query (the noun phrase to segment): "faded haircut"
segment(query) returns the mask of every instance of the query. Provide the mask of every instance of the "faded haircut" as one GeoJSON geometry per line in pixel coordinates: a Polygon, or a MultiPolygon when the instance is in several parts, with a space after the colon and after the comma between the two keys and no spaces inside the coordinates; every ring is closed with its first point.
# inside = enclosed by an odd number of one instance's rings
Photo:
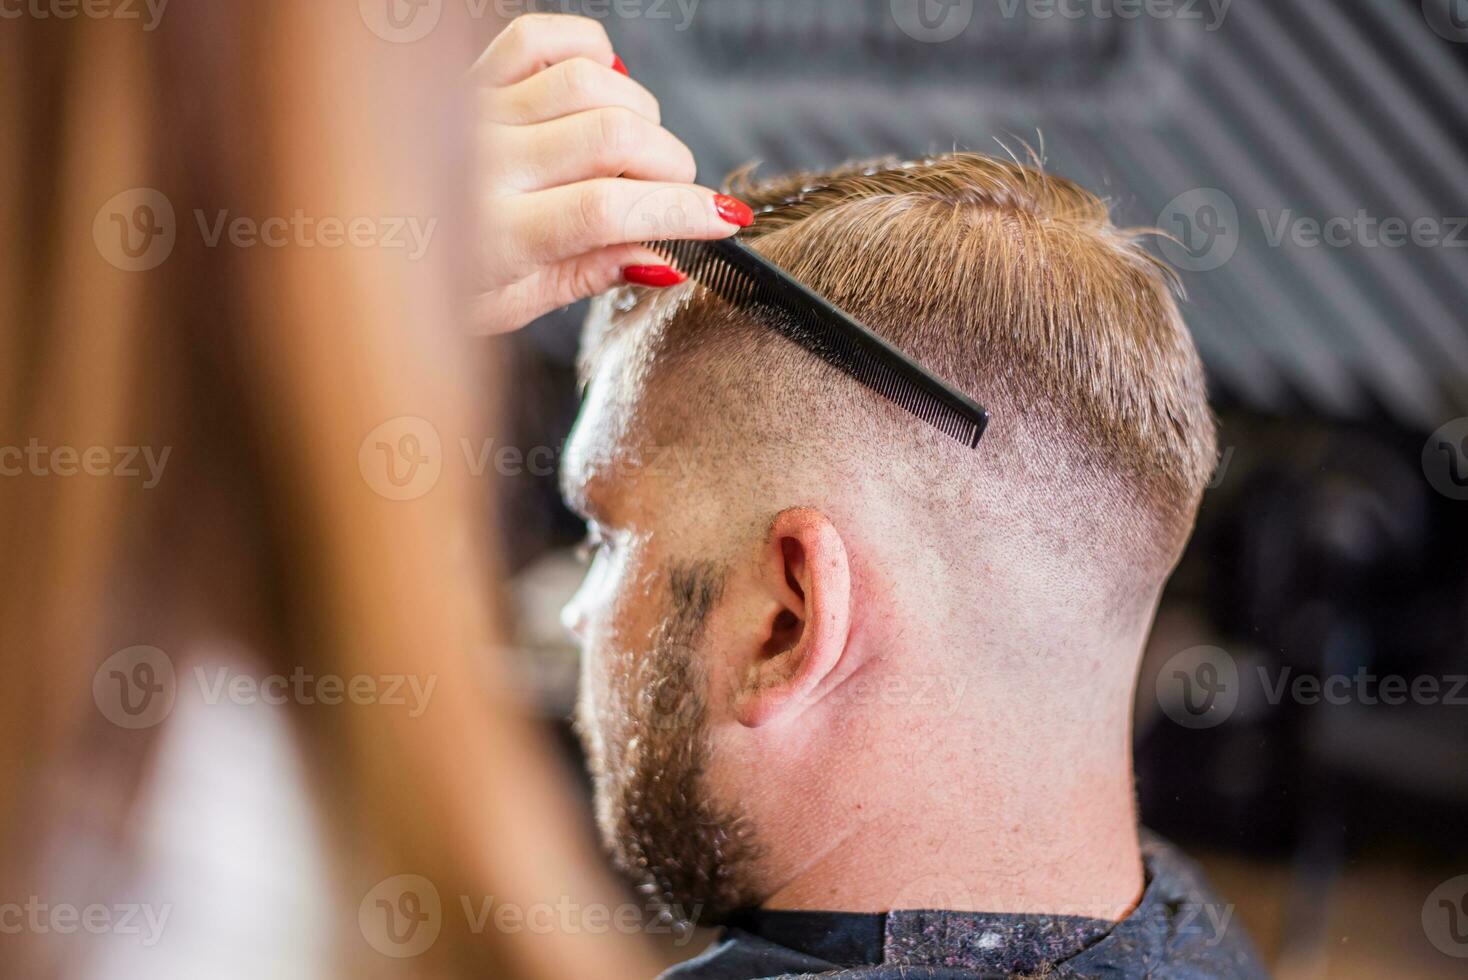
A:
{"type": "Polygon", "coordinates": [[[905,443],[940,470],[969,483],[989,474],[1053,503],[1073,509],[1074,531],[1103,541],[1113,556],[1166,573],[1185,543],[1216,458],[1216,436],[1202,366],[1177,304],[1178,283],[1171,269],[1142,246],[1148,230],[1117,228],[1104,201],[1069,180],[1046,174],[1038,165],[969,153],[956,153],[914,162],[886,160],[759,181],[737,173],[727,188],[754,206],[758,220],[742,236],[764,254],[986,407],[994,418],[976,452],[952,443],[802,350],[736,314],[702,288],[658,296],[630,287],[601,301],[588,324],[588,356],[595,358],[596,341],[637,317],[656,321],[647,370],[666,378],[675,367],[684,404],[671,412],[689,428],[722,424],[754,439],[769,414],[798,412],[813,442],[832,439],[832,425],[884,426],[876,444],[884,454],[905,443]],[[825,401],[818,420],[789,393],[825,401]],[[689,389],[699,391],[700,413],[686,406],[689,389]]]}

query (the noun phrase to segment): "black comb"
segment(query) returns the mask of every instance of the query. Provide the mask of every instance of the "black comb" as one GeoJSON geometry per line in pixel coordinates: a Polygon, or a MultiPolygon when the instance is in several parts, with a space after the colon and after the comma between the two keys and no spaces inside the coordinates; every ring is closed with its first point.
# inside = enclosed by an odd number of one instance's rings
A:
{"type": "Polygon", "coordinates": [[[977,446],[990,418],[985,409],[929,372],[895,347],[736,238],[709,241],[678,240],[646,242],[645,246],[672,260],[677,268],[737,309],[754,315],[763,323],[917,417],[972,448],[977,446]]]}

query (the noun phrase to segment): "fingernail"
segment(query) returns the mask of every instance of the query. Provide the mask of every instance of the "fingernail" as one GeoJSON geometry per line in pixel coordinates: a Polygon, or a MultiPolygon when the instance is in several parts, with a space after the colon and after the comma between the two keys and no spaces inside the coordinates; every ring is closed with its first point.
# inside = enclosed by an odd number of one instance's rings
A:
{"type": "Polygon", "coordinates": [[[687,276],[672,267],[664,265],[634,265],[623,268],[623,277],[628,283],[652,287],[665,288],[680,284],[687,280],[687,276]]]}
{"type": "Polygon", "coordinates": [[[754,222],[754,213],[748,205],[738,199],[722,194],[716,194],[714,199],[717,212],[726,221],[741,227],[747,227],[754,222]]]}
{"type": "Polygon", "coordinates": [[[614,59],[611,67],[616,71],[624,75],[630,77],[630,73],[625,64],[619,55],[614,54],[614,59]]]}

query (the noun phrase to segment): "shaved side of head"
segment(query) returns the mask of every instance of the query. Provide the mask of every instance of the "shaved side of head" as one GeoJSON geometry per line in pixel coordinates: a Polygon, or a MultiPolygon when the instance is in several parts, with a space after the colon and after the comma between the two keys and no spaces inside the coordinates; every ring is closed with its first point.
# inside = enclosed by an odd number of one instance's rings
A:
{"type": "Polygon", "coordinates": [[[630,287],[604,297],[591,315],[584,355],[593,364],[600,344],[627,330],[639,333],[634,383],[641,386],[646,438],[658,444],[690,447],[710,475],[707,488],[749,505],[748,518],[848,486],[853,493],[906,495],[935,544],[947,546],[961,575],[965,554],[1028,558],[1074,572],[1073,588],[1094,588],[1103,605],[1148,607],[1186,542],[1217,454],[1202,365],[1178,309],[1172,272],[1140,245],[1141,233],[1113,226],[1105,203],[1081,187],[1031,165],[974,154],[953,154],[920,162],[882,161],[760,183],[737,177],[731,190],[754,205],[759,219],[744,235],[750,244],[991,411],[991,426],[976,451],[952,441],[693,284],[660,294],[630,287]]]}

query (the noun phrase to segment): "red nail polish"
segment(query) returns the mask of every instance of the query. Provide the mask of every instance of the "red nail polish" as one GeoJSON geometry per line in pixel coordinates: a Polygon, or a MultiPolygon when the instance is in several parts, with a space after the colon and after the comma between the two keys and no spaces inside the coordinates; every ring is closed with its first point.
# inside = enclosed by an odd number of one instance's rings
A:
{"type": "Polygon", "coordinates": [[[614,54],[614,59],[611,66],[614,70],[624,75],[630,77],[630,73],[620,56],[614,54]]]}
{"type": "Polygon", "coordinates": [[[754,222],[754,214],[752,210],[747,204],[732,197],[722,194],[716,194],[714,199],[717,212],[724,220],[741,227],[747,227],[754,222]]]}
{"type": "Polygon", "coordinates": [[[674,286],[686,281],[688,276],[667,265],[658,266],[637,265],[625,267],[623,271],[623,278],[630,284],[662,288],[674,286]]]}

